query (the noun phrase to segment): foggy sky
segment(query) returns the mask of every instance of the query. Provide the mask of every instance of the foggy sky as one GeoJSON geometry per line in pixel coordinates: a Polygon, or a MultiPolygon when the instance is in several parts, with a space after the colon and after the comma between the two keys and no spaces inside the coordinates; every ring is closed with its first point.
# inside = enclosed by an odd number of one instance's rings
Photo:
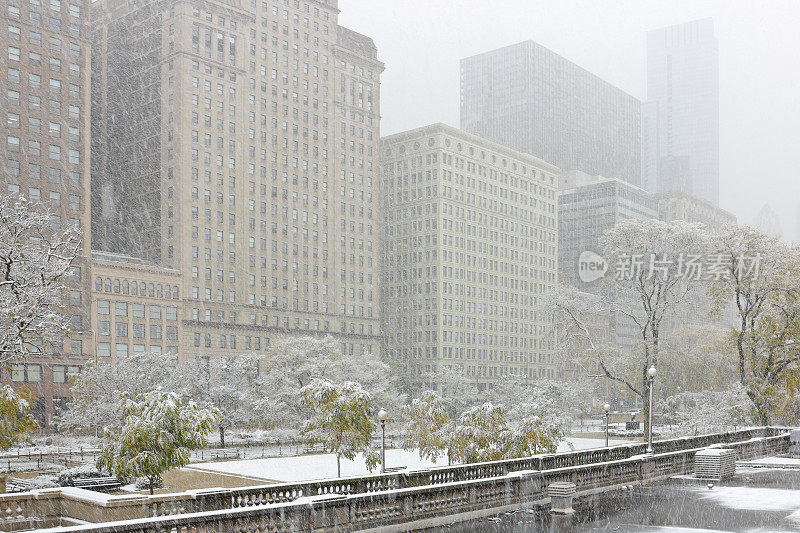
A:
{"type": "Polygon", "coordinates": [[[751,223],[758,210],[768,201],[781,218],[785,238],[800,240],[800,32],[800,1],[792,0],[668,0],[395,0],[339,0],[340,24],[373,38],[386,68],[381,80],[381,135],[385,135],[439,121],[459,127],[459,59],[530,38],[640,99],[646,96],[646,31],[705,17],[714,18],[720,61],[720,204],[737,215],[740,223],[751,223]]]}

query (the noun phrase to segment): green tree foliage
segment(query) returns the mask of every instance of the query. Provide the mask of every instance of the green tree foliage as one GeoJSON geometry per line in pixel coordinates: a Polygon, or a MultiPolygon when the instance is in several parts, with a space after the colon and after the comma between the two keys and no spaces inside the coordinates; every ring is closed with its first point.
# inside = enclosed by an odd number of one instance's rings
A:
{"type": "Polygon", "coordinates": [[[423,392],[420,398],[413,399],[410,404],[404,406],[406,425],[404,432],[403,448],[407,450],[418,450],[420,457],[436,462],[439,457],[446,453],[450,462],[449,448],[453,429],[453,424],[449,414],[447,402],[436,392],[428,390],[423,392]]]}
{"type": "Polygon", "coordinates": [[[18,392],[6,384],[0,388],[0,450],[7,450],[11,447],[23,441],[38,427],[35,418],[31,412],[32,394],[28,390],[23,388],[18,392]]]}
{"type": "Polygon", "coordinates": [[[348,381],[337,383],[324,379],[314,378],[300,390],[303,406],[309,411],[309,417],[301,432],[309,443],[320,443],[330,452],[337,456],[337,476],[341,477],[341,458],[352,460],[360,453],[364,455],[368,469],[372,470],[378,463],[378,455],[371,445],[372,435],[376,427],[372,415],[375,408],[372,396],[362,388],[360,384],[348,381]]]}
{"type": "Polygon", "coordinates": [[[127,394],[122,394],[118,409],[122,425],[119,429],[107,432],[103,440],[101,454],[97,462],[98,468],[110,470],[123,479],[147,478],[151,495],[155,486],[159,484],[165,471],[188,465],[191,451],[207,445],[207,436],[216,420],[218,413],[209,409],[200,408],[193,402],[184,403],[177,394],[158,389],[132,398],[127,394]]]}
{"type": "Polygon", "coordinates": [[[738,313],[738,323],[733,332],[738,379],[754,406],[760,423],[767,424],[783,419],[794,410],[792,398],[796,395],[800,360],[800,250],[751,228],[735,226],[727,228],[712,241],[713,252],[727,258],[724,272],[712,287],[712,293],[719,307],[733,299],[738,313]]]}

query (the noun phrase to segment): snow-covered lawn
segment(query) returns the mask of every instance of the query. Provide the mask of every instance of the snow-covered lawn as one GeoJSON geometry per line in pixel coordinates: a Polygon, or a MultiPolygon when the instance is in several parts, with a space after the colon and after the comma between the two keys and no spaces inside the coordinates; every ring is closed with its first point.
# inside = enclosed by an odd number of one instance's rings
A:
{"type": "MultiPolygon", "coordinates": [[[[336,458],[331,454],[316,454],[302,456],[196,463],[187,468],[192,470],[231,474],[279,482],[294,482],[337,477],[336,458]]],[[[386,467],[406,467],[411,470],[417,470],[435,466],[443,466],[447,464],[446,456],[436,463],[420,458],[417,452],[411,452],[399,449],[386,449],[386,467]]],[[[342,476],[356,476],[368,473],[364,460],[359,456],[354,461],[342,460],[341,465],[342,476]]],[[[604,444],[604,440],[584,438],[568,438],[576,450],[600,447],[604,444]]],[[[570,451],[570,445],[564,441],[559,447],[558,452],[570,451]]],[[[610,444],[624,444],[630,441],[611,440],[610,444]]],[[[380,471],[378,466],[374,472],[380,471]]]]}

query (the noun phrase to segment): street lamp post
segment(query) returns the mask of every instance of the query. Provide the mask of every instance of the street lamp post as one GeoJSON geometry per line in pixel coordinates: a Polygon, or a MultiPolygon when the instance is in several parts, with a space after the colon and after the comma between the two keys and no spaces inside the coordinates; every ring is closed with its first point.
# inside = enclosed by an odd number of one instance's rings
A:
{"type": "Polygon", "coordinates": [[[611,407],[609,403],[605,403],[603,408],[605,415],[605,446],[608,447],[609,445],[609,412],[611,407]]]}
{"type": "Polygon", "coordinates": [[[380,421],[381,425],[382,436],[381,447],[381,473],[386,473],[385,447],[385,424],[388,417],[388,414],[385,409],[381,408],[377,416],[380,421]]]}
{"type": "Polygon", "coordinates": [[[656,368],[652,365],[647,371],[647,375],[649,383],[649,398],[648,421],[648,439],[647,454],[653,454],[652,439],[653,431],[653,427],[652,423],[653,419],[653,386],[656,373],[656,368]]]}

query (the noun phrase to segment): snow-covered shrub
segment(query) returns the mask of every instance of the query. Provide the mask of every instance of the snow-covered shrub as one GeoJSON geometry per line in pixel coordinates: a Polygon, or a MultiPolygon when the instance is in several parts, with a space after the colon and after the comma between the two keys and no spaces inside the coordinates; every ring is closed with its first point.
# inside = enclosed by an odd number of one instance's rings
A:
{"type": "Polygon", "coordinates": [[[60,486],[57,482],[56,477],[51,475],[39,475],[34,478],[30,479],[30,490],[52,488],[56,488],[60,486]]]}
{"type": "Polygon", "coordinates": [[[134,484],[137,490],[151,490],[163,487],[163,480],[159,478],[157,479],[153,479],[146,477],[140,477],[135,480],[134,484]]]}
{"type": "Polygon", "coordinates": [[[73,486],[75,478],[91,478],[106,477],[110,475],[108,472],[104,472],[96,468],[96,466],[92,464],[86,464],[66,469],[60,472],[57,477],[57,483],[61,486],[73,486]]]}

